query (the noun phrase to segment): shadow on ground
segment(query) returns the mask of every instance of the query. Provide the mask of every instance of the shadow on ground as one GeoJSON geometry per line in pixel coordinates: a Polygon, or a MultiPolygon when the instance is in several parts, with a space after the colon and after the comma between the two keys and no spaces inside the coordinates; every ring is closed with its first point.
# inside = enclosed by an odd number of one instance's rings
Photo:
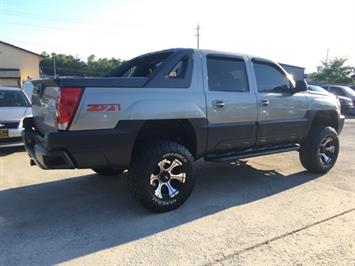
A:
{"type": "Polygon", "coordinates": [[[25,149],[23,145],[21,144],[17,144],[12,146],[6,147],[0,146],[0,157],[3,156],[9,155],[13,153],[21,152],[25,151],[25,149]]]}
{"type": "Polygon", "coordinates": [[[241,166],[214,164],[203,162],[198,162],[195,167],[198,178],[194,191],[188,201],[177,210],[163,214],[153,214],[147,211],[129,195],[126,183],[126,176],[102,177],[95,174],[42,184],[0,191],[0,261],[0,265],[19,264],[25,265],[32,264],[53,264],[65,261],[145,237],[220,211],[267,197],[305,183],[318,177],[304,172],[285,176],[276,171],[269,171],[259,170],[248,165],[241,166]]]}

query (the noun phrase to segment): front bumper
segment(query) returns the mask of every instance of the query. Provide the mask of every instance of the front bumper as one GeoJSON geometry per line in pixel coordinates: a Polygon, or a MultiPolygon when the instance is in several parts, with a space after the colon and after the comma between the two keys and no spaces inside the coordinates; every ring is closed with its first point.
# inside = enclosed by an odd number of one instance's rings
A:
{"type": "Polygon", "coordinates": [[[344,126],[345,121],[345,117],[344,115],[340,115],[338,125],[338,132],[336,133],[340,134],[341,133],[344,126]]]}
{"type": "Polygon", "coordinates": [[[341,105],[341,113],[346,115],[351,114],[353,113],[354,109],[354,105],[350,104],[352,105],[341,105]]]}
{"type": "Polygon", "coordinates": [[[137,126],[129,127],[125,126],[113,129],[73,131],[61,131],[48,133],[43,136],[36,131],[33,118],[25,118],[23,125],[25,129],[22,133],[22,135],[26,150],[35,163],[40,167],[44,169],[48,169],[103,168],[107,167],[116,168],[127,168],[130,162],[132,149],[134,145],[135,136],[138,131],[137,126]]]}

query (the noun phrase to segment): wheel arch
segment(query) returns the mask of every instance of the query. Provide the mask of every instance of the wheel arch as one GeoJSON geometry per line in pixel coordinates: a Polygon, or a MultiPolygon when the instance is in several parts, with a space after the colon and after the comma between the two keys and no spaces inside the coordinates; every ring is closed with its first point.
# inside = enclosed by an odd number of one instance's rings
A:
{"type": "Polygon", "coordinates": [[[321,111],[317,111],[311,112],[309,115],[310,119],[310,122],[307,129],[306,136],[308,136],[311,130],[316,126],[330,126],[333,128],[339,133],[340,128],[339,127],[340,123],[339,122],[340,117],[339,113],[335,110],[319,110],[321,111]]]}
{"type": "Polygon", "coordinates": [[[195,159],[197,159],[203,156],[205,152],[207,143],[207,120],[203,118],[194,118],[190,119],[172,119],[150,120],[145,120],[138,132],[134,142],[133,149],[133,153],[139,148],[141,144],[147,141],[158,140],[169,140],[174,141],[186,147],[191,153],[195,159]]]}

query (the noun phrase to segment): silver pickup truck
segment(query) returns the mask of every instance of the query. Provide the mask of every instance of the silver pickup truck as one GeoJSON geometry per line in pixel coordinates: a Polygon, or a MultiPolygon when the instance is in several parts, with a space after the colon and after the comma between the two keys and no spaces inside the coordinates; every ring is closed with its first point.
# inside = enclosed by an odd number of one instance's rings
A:
{"type": "Polygon", "coordinates": [[[262,58],[246,55],[206,50],[184,49],[170,49],[140,56],[128,61],[104,77],[96,78],[64,78],[33,80],[34,89],[32,98],[33,117],[24,119],[23,138],[32,163],[44,169],[63,169],[90,168],[102,175],[120,174],[128,168],[128,183],[131,193],[148,208],[157,212],[167,211],[178,207],[187,199],[193,188],[195,181],[192,169],[192,161],[202,158],[214,162],[229,162],[245,158],[289,151],[298,151],[302,165],[311,172],[324,173],[331,169],[336,162],[339,150],[338,136],[344,124],[344,117],[340,115],[339,103],[334,97],[307,93],[307,84],[303,81],[294,81],[279,64],[262,58]]]}

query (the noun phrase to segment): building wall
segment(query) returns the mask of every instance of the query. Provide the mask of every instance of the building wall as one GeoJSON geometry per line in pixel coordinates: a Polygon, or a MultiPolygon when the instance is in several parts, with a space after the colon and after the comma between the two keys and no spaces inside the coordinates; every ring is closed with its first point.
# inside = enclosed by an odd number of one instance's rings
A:
{"type": "Polygon", "coordinates": [[[39,64],[41,57],[37,55],[12,47],[2,43],[0,43],[0,68],[14,68],[20,69],[20,81],[21,83],[26,80],[29,75],[32,78],[39,78],[39,64]]]}
{"type": "Polygon", "coordinates": [[[304,80],[305,78],[305,68],[296,66],[289,65],[280,63],[280,64],[288,73],[292,75],[295,81],[300,80],[304,80]]]}

